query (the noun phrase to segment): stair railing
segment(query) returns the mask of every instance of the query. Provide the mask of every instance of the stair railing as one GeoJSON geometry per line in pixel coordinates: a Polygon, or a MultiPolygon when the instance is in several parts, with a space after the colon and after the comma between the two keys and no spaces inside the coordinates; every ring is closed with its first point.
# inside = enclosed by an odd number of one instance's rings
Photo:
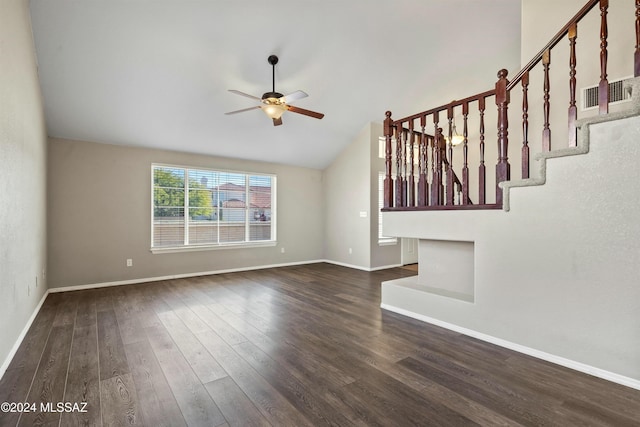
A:
{"type": "MultiPolygon", "coordinates": [[[[576,130],[577,113],[576,100],[576,44],[578,23],[597,6],[600,12],[598,108],[599,114],[607,114],[609,110],[609,86],[607,78],[608,44],[607,18],[609,6],[609,0],[589,0],[583,7],[550,41],[542,50],[509,81],[507,69],[500,70],[494,89],[487,91],[394,121],[389,110],[384,121],[385,155],[384,210],[493,209],[502,209],[503,198],[500,183],[511,179],[511,166],[509,162],[509,107],[512,91],[519,85],[521,89],[522,109],[522,147],[518,155],[521,160],[521,179],[530,178],[529,92],[530,73],[538,64],[542,64],[542,129],[541,152],[551,151],[550,101],[551,97],[549,70],[551,62],[551,50],[566,37],[569,44],[569,76],[568,147],[575,147],[577,143],[576,130]],[[487,193],[488,172],[485,164],[486,136],[485,122],[486,104],[492,97],[497,108],[496,115],[497,164],[495,168],[493,192],[487,193]],[[462,153],[453,147],[454,117],[460,112],[463,120],[462,153]],[[469,149],[474,149],[479,165],[474,174],[469,166],[469,149]],[[477,195],[477,203],[473,205],[470,195],[472,181],[477,195]],[[415,146],[418,154],[418,174],[414,174],[415,146]],[[471,131],[469,114],[473,111],[475,127],[471,131]],[[440,125],[446,116],[445,136],[440,125]],[[454,198],[456,186],[462,197],[454,198]],[[463,178],[458,178],[456,168],[463,178]]],[[[640,0],[635,0],[635,47],[633,65],[635,78],[640,76],[640,0]]]]}

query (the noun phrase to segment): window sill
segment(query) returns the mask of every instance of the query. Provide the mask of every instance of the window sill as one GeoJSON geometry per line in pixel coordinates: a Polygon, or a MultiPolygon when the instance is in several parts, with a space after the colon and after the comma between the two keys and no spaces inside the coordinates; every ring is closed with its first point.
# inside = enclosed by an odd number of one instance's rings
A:
{"type": "Polygon", "coordinates": [[[149,250],[154,254],[189,252],[214,250],[237,249],[268,247],[272,247],[277,245],[277,241],[266,241],[262,242],[252,242],[230,243],[215,245],[195,245],[187,246],[165,247],[153,247],[149,250]]]}
{"type": "Polygon", "coordinates": [[[379,246],[386,246],[397,245],[398,243],[397,239],[391,239],[387,240],[379,240],[378,243],[379,246]]]}

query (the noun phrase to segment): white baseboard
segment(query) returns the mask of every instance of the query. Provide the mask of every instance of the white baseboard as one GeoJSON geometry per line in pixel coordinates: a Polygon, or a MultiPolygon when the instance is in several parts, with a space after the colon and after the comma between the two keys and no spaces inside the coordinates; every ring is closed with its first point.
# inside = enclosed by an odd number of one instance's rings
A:
{"type": "Polygon", "coordinates": [[[134,279],[119,281],[105,282],[81,285],[62,287],[50,288],[48,292],[53,293],[73,291],[106,287],[143,283],[184,278],[195,277],[236,272],[248,271],[272,268],[292,266],[326,262],[325,260],[310,260],[306,261],[256,266],[226,269],[170,275],[134,279]]]}
{"type": "Polygon", "coordinates": [[[392,268],[396,268],[404,266],[401,264],[392,264],[394,265],[390,265],[377,267],[370,268],[369,271],[377,271],[392,268]]]}
{"type": "Polygon", "coordinates": [[[515,343],[456,325],[387,304],[382,303],[380,308],[390,311],[447,329],[493,344],[562,366],[597,377],[635,389],[640,390],[640,380],[638,380],[568,359],[538,350],[515,343]]]}
{"type": "Polygon", "coordinates": [[[376,267],[372,267],[372,268],[340,262],[338,261],[324,259],[322,262],[354,269],[370,272],[402,266],[402,264],[396,264],[384,266],[376,267]]]}
{"type": "Polygon", "coordinates": [[[189,273],[161,276],[131,279],[126,280],[77,285],[62,287],[55,287],[48,290],[49,293],[54,293],[92,289],[106,287],[134,284],[193,277],[256,270],[319,263],[327,263],[346,267],[370,272],[375,271],[402,266],[401,264],[397,264],[385,266],[370,268],[324,259],[318,259],[316,260],[311,260],[295,262],[275,264],[255,266],[216,270],[200,272],[189,273]]]}
{"type": "Polygon", "coordinates": [[[16,341],[0,367],[0,380],[2,378],[12,360],[30,328],[41,308],[45,300],[49,293],[48,289],[43,295],[40,301],[34,310],[16,341]]]}

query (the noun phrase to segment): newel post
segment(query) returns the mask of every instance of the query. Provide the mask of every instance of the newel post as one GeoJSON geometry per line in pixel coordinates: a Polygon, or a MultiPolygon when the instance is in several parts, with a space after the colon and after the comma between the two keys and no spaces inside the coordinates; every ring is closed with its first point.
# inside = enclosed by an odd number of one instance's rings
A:
{"type": "Polygon", "coordinates": [[[510,95],[507,89],[508,82],[507,77],[508,72],[505,68],[498,72],[498,80],[495,87],[496,104],[498,108],[497,131],[498,129],[498,162],[496,166],[496,204],[501,205],[503,201],[502,194],[502,190],[499,186],[499,183],[510,179],[510,166],[508,162],[508,105],[510,101],[510,95]]]}
{"type": "Polygon", "coordinates": [[[393,125],[393,121],[391,118],[392,112],[388,110],[385,114],[386,116],[384,123],[385,149],[385,178],[383,183],[384,195],[384,208],[393,207],[393,190],[392,167],[392,147],[393,125]]]}

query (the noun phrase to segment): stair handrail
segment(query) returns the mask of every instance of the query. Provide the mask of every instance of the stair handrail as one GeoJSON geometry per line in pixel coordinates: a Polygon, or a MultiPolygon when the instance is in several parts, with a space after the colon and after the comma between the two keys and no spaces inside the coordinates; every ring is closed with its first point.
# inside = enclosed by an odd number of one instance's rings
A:
{"type": "Polygon", "coordinates": [[[393,122],[396,123],[401,123],[413,120],[417,120],[422,116],[427,116],[437,112],[444,111],[451,107],[455,107],[460,106],[467,102],[470,102],[479,98],[486,98],[495,95],[495,89],[491,89],[459,100],[454,100],[446,104],[421,112],[399,119],[394,119],[393,122]]]}
{"type": "Polygon", "coordinates": [[[600,3],[601,0],[589,0],[577,14],[572,18],[567,23],[530,61],[521,69],[517,72],[507,86],[507,90],[511,90],[516,84],[520,82],[524,75],[542,60],[545,52],[552,49],[554,47],[560,42],[569,31],[572,25],[576,24],[593,9],[596,4],[600,3]]]}

